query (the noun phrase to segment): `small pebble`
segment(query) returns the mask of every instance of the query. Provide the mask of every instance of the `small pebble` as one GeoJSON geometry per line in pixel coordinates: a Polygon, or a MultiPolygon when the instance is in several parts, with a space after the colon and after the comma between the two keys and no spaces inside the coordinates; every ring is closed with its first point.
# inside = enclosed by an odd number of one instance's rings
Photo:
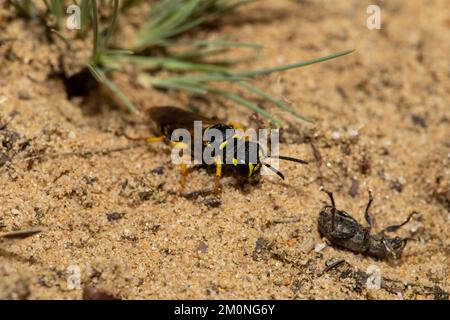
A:
{"type": "Polygon", "coordinates": [[[68,138],[72,140],[75,139],[76,139],[76,133],[74,131],[70,131],[68,135],[68,138]]]}
{"type": "Polygon", "coordinates": [[[348,132],[348,138],[351,139],[356,139],[359,135],[359,131],[354,129],[349,129],[348,132]]]}
{"type": "Polygon", "coordinates": [[[414,125],[421,126],[419,127],[425,128],[427,127],[427,123],[425,118],[419,115],[415,114],[414,114],[412,115],[411,116],[411,121],[412,121],[414,125]]]}
{"type": "Polygon", "coordinates": [[[156,174],[161,175],[164,173],[164,168],[163,166],[159,166],[153,169],[152,170],[151,172],[156,174]]]}
{"type": "Polygon", "coordinates": [[[18,93],[18,98],[21,100],[29,100],[33,97],[32,96],[29,91],[21,90],[18,93]]]}
{"type": "Polygon", "coordinates": [[[360,170],[362,174],[368,174],[370,172],[371,166],[371,161],[369,159],[365,158],[360,161],[360,170]]]}
{"type": "Polygon", "coordinates": [[[350,196],[354,198],[358,193],[359,185],[359,181],[357,179],[353,178],[352,178],[350,187],[348,193],[350,196]]]}
{"type": "Polygon", "coordinates": [[[338,140],[342,137],[341,136],[340,132],[336,131],[333,131],[331,135],[331,138],[334,140],[338,140]]]}
{"type": "Polygon", "coordinates": [[[7,155],[4,153],[0,153],[0,167],[11,161],[11,158],[7,155]]]}
{"type": "Polygon", "coordinates": [[[100,290],[96,288],[87,286],[83,288],[83,292],[82,299],[85,300],[120,300],[112,294],[108,292],[100,290]]]}
{"type": "Polygon", "coordinates": [[[111,212],[106,214],[108,221],[111,221],[109,222],[120,220],[123,216],[124,214],[123,213],[115,212],[111,212]]]}
{"type": "Polygon", "coordinates": [[[208,199],[204,199],[206,200],[202,201],[203,204],[209,207],[214,208],[220,207],[221,203],[221,200],[216,198],[210,198],[208,199]]]}
{"type": "Polygon", "coordinates": [[[313,250],[315,246],[314,244],[314,240],[311,236],[311,238],[307,238],[302,244],[300,249],[303,253],[307,254],[313,250]]]}
{"type": "Polygon", "coordinates": [[[326,243],[318,243],[320,244],[316,244],[314,249],[316,253],[319,253],[321,251],[327,246],[326,243]]]}
{"type": "Polygon", "coordinates": [[[399,191],[399,193],[403,191],[403,185],[397,180],[393,182],[392,185],[393,189],[395,189],[398,193],[399,191]]]}
{"type": "Polygon", "coordinates": [[[208,248],[207,244],[203,241],[199,241],[199,242],[198,246],[197,251],[201,253],[206,253],[208,248]]]}
{"type": "Polygon", "coordinates": [[[133,241],[137,240],[137,238],[129,229],[125,229],[122,233],[121,238],[124,240],[129,240],[133,241]]]}

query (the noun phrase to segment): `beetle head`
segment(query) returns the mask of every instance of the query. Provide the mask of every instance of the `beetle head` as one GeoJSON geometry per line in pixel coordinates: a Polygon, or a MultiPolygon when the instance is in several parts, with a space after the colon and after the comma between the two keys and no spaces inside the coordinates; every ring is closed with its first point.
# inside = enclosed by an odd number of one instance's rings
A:
{"type": "Polygon", "coordinates": [[[383,238],[383,243],[386,250],[390,257],[394,259],[399,259],[406,245],[408,239],[403,239],[397,236],[393,238],[383,238]]]}

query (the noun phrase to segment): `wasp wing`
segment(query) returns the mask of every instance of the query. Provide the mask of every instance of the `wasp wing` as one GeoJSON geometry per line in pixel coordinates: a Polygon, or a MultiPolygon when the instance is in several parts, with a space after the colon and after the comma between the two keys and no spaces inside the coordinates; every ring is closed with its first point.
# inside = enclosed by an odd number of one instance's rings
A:
{"type": "Polygon", "coordinates": [[[183,128],[189,131],[193,134],[194,126],[194,121],[202,121],[202,127],[204,128],[218,123],[218,122],[193,112],[188,111],[177,107],[169,106],[162,106],[160,107],[154,107],[149,109],[148,113],[151,119],[157,124],[159,133],[160,133],[170,138],[171,135],[174,130],[183,128]]]}

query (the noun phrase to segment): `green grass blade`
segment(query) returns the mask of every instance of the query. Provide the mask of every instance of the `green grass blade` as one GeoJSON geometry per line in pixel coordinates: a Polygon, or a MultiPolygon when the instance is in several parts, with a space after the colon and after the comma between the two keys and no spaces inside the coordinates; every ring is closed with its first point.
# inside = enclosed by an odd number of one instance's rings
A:
{"type": "Polygon", "coordinates": [[[166,80],[176,82],[192,83],[215,82],[228,82],[245,81],[249,80],[249,78],[238,76],[232,76],[224,74],[207,74],[203,75],[191,75],[185,76],[169,77],[164,79],[166,80]]]}
{"type": "Polygon", "coordinates": [[[56,24],[59,30],[60,28],[61,30],[61,22],[65,12],[64,11],[64,2],[60,0],[51,0],[50,5],[51,10],[52,14],[56,17],[56,24]]]}
{"type": "Polygon", "coordinates": [[[94,77],[98,82],[103,84],[107,86],[121,101],[128,110],[134,112],[137,110],[133,104],[126,96],[111,80],[106,77],[103,71],[94,65],[90,64],[87,65],[87,66],[89,70],[94,77]]]}
{"type": "Polygon", "coordinates": [[[128,110],[132,112],[136,112],[137,110],[135,106],[133,104],[121,90],[109,79],[105,77],[104,81],[103,82],[121,101],[128,110]]]}
{"type": "Polygon", "coordinates": [[[52,32],[58,37],[66,44],[67,48],[71,49],[72,47],[70,41],[61,33],[54,29],[49,30],[52,32]]]}
{"type": "Polygon", "coordinates": [[[152,57],[133,55],[123,56],[125,55],[116,55],[115,59],[123,61],[128,61],[133,63],[143,70],[153,70],[161,68],[166,70],[185,71],[203,72],[218,73],[227,72],[228,69],[222,66],[205,63],[200,63],[180,60],[172,58],[160,57],[152,57]]]}
{"type": "Polygon", "coordinates": [[[199,25],[205,21],[205,17],[200,17],[198,18],[179,26],[155,29],[149,32],[143,37],[138,38],[136,45],[132,46],[132,50],[140,51],[145,48],[157,45],[162,42],[167,38],[175,36],[179,34],[195,27],[199,25]]]}
{"type": "Polygon", "coordinates": [[[198,60],[204,57],[208,57],[209,58],[213,56],[223,54],[229,51],[229,49],[225,48],[219,48],[217,49],[206,49],[202,50],[200,49],[183,51],[172,55],[174,58],[184,60],[198,60]]]}
{"type": "Polygon", "coordinates": [[[171,13],[182,5],[182,0],[161,0],[155,4],[152,8],[149,16],[143,28],[142,27],[143,32],[148,32],[152,30],[157,26],[161,24],[171,13]]]}
{"type": "Polygon", "coordinates": [[[44,0],[44,3],[47,9],[47,11],[51,12],[51,7],[48,1],[49,0],[44,0]]]}
{"type": "Polygon", "coordinates": [[[202,87],[209,92],[223,97],[236,102],[263,116],[274,124],[278,126],[283,126],[284,122],[272,115],[268,112],[261,108],[256,104],[238,95],[231,92],[214,88],[208,87],[202,87]]]}
{"type": "Polygon", "coordinates": [[[268,75],[275,72],[279,72],[302,67],[326,61],[340,57],[351,53],[355,50],[348,50],[340,52],[321,57],[305,61],[300,62],[271,68],[240,72],[233,74],[248,77],[253,77],[265,75],[268,75]]]}
{"type": "Polygon", "coordinates": [[[238,1],[235,3],[230,4],[225,6],[222,10],[225,11],[230,11],[235,9],[241,6],[249,4],[254,2],[257,0],[240,0],[242,1],[238,1]]]}
{"type": "Polygon", "coordinates": [[[134,52],[126,49],[110,49],[105,52],[105,55],[121,55],[125,56],[130,55],[134,55],[134,52]]]}
{"type": "Polygon", "coordinates": [[[161,12],[159,17],[155,15],[151,15],[149,22],[144,28],[142,33],[138,36],[136,44],[132,46],[132,50],[140,50],[155,43],[164,38],[176,34],[185,21],[189,18],[195,9],[195,7],[199,5],[200,0],[186,0],[175,7],[174,4],[179,3],[179,1],[175,0],[173,1],[165,1],[161,2],[161,7],[156,8],[161,12]]]}
{"type": "Polygon", "coordinates": [[[94,77],[98,82],[103,83],[105,79],[106,78],[104,74],[101,70],[91,63],[87,64],[87,66],[88,69],[94,77]]]}
{"type": "Polygon", "coordinates": [[[27,19],[29,19],[33,18],[34,12],[34,5],[31,0],[11,0],[11,3],[15,8],[19,14],[23,17],[27,19]]]}
{"type": "Polygon", "coordinates": [[[159,45],[164,46],[180,46],[187,45],[197,47],[240,47],[256,49],[261,49],[265,47],[260,44],[250,42],[238,41],[229,41],[222,39],[216,39],[214,40],[194,40],[174,41],[166,40],[159,43],[159,45]]]}
{"type": "Polygon", "coordinates": [[[92,7],[91,0],[82,0],[80,9],[81,19],[81,27],[78,33],[78,37],[86,36],[88,27],[92,19],[92,15],[91,13],[93,12],[92,7]]]}
{"type": "Polygon", "coordinates": [[[107,30],[107,32],[103,40],[103,47],[105,47],[106,48],[109,41],[115,29],[117,22],[118,15],[119,11],[119,0],[113,0],[113,11],[111,23],[107,30]]]}
{"type": "Polygon", "coordinates": [[[274,104],[283,110],[304,121],[312,123],[312,120],[299,114],[293,110],[290,106],[277,99],[273,98],[273,97],[262,90],[254,86],[253,86],[247,82],[238,82],[238,85],[261,97],[266,100],[274,104]]]}
{"type": "Polygon", "coordinates": [[[92,59],[94,64],[96,64],[98,60],[99,56],[99,23],[98,10],[96,0],[90,0],[91,4],[93,20],[93,50],[92,59]]]}
{"type": "Polygon", "coordinates": [[[182,90],[194,93],[204,95],[208,92],[197,85],[194,85],[186,83],[167,81],[163,79],[154,78],[149,76],[145,74],[141,74],[139,78],[140,82],[146,85],[150,85],[156,88],[164,88],[169,89],[182,90]]]}
{"type": "Polygon", "coordinates": [[[162,31],[157,35],[156,40],[153,41],[154,44],[157,44],[164,39],[178,35],[184,32],[194,28],[198,26],[202,23],[206,21],[206,17],[199,17],[178,26],[175,26],[171,28],[167,28],[162,31]]]}

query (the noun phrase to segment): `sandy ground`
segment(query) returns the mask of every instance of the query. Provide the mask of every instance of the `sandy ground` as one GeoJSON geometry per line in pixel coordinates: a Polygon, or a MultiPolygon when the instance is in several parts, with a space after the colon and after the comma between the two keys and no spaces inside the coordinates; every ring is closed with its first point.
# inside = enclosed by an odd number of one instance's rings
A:
{"type": "MultiPolygon", "coordinates": [[[[119,133],[146,134],[146,126],[131,126],[104,91],[95,90],[88,99],[68,99],[61,75],[61,62],[72,57],[61,55],[61,45],[50,44],[39,24],[28,25],[3,7],[0,11],[0,233],[42,225],[43,233],[24,240],[5,240],[0,242],[0,298],[53,299],[78,299],[83,297],[83,289],[69,289],[67,281],[69,271],[80,267],[81,287],[100,290],[120,299],[402,299],[448,299],[450,239],[450,136],[449,82],[450,22],[448,1],[379,1],[382,11],[382,30],[367,30],[366,23],[368,1],[337,1],[263,1],[241,9],[207,36],[214,37],[230,34],[237,40],[252,41],[266,45],[260,60],[242,64],[242,69],[270,66],[311,58],[350,48],[357,49],[352,55],[336,60],[259,79],[254,82],[277,97],[289,100],[297,111],[314,119],[313,125],[295,120],[268,105],[262,105],[291,123],[282,133],[281,153],[309,160],[311,165],[281,164],[287,180],[264,176],[258,185],[237,186],[232,178],[223,179],[225,186],[220,202],[212,201],[210,196],[187,199],[174,194],[178,187],[179,172],[171,163],[166,147],[139,145],[126,151],[104,154],[53,156],[60,153],[114,149],[131,144],[119,133]],[[417,241],[409,242],[400,261],[395,263],[379,261],[331,246],[317,231],[317,215],[328,198],[318,190],[321,184],[335,193],[337,204],[362,222],[368,189],[373,189],[375,200],[372,209],[375,230],[403,220],[415,209],[421,214],[398,233],[402,236],[413,236],[417,241]],[[381,289],[367,289],[367,268],[372,265],[379,267],[383,279],[381,289]],[[341,259],[346,260],[334,269],[323,271],[327,266],[341,259]]],[[[251,117],[247,110],[228,104],[227,110],[215,99],[203,101],[191,97],[142,88],[125,76],[116,76],[116,81],[140,108],[169,104],[195,108],[206,114],[249,125],[251,117]]],[[[214,178],[204,170],[196,170],[189,176],[188,191],[214,185],[214,178]]],[[[123,18],[120,25],[122,35],[132,30],[123,18]]]]}

